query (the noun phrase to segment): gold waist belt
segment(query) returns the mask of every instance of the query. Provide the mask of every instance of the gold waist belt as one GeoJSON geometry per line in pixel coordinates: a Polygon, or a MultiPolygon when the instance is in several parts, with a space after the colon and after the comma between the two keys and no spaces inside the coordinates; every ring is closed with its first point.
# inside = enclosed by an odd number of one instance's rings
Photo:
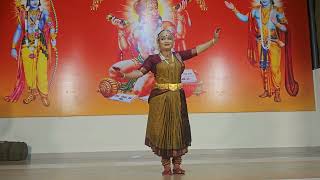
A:
{"type": "Polygon", "coordinates": [[[160,84],[156,83],[155,86],[155,88],[162,89],[171,90],[169,91],[174,91],[178,90],[182,88],[182,84],[181,83],[177,83],[171,84],[173,83],[168,83],[160,84]]]}

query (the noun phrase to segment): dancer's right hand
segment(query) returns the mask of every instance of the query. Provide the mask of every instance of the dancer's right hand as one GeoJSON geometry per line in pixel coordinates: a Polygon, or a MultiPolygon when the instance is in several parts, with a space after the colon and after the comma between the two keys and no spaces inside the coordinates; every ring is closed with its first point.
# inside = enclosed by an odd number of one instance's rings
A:
{"type": "Polygon", "coordinates": [[[17,51],[14,47],[12,50],[11,48],[11,55],[16,61],[18,57],[17,51]]]}

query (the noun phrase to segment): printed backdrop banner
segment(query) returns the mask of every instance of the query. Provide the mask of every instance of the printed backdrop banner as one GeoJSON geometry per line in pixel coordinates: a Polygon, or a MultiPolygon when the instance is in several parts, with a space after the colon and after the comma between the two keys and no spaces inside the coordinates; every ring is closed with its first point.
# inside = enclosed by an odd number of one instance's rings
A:
{"type": "Polygon", "coordinates": [[[186,67],[181,80],[186,93],[189,112],[197,113],[204,112],[246,112],[269,111],[311,111],[315,109],[314,91],[311,67],[311,55],[307,5],[307,1],[271,0],[194,0],[119,0],[115,1],[99,0],[8,0],[0,2],[0,21],[1,25],[0,38],[0,117],[61,116],[139,114],[146,114],[148,110],[148,96],[155,82],[153,76],[149,73],[138,79],[128,81],[114,76],[110,69],[117,67],[123,72],[129,72],[139,68],[147,56],[159,52],[156,40],[157,34],[164,29],[170,30],[175,36],[175,51],[181,51],[192,48],[213,38],[215,27],[221,27],[221,37],[214,47],[186,62],[186,67]]]}

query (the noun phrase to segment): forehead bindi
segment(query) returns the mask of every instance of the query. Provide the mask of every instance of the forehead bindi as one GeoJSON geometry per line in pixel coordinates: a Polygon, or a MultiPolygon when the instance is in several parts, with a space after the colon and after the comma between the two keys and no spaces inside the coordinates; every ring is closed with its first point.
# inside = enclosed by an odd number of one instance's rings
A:
{"type": "Polygon", "coordinates": [[[173,36],[171,33],[167,32],[163,32],[162,34],[161,32],[160,38],[172,38],[173,36]]]}

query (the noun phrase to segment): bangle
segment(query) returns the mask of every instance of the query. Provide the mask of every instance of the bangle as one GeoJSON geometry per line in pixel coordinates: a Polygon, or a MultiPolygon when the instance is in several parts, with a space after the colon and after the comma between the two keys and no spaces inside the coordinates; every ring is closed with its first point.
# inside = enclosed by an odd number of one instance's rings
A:
{"type": "Polygon", "coordinates": [[[16,44],[14,42],[12,45],[12,49],[15,49],[16,48],[16,44]]]}

